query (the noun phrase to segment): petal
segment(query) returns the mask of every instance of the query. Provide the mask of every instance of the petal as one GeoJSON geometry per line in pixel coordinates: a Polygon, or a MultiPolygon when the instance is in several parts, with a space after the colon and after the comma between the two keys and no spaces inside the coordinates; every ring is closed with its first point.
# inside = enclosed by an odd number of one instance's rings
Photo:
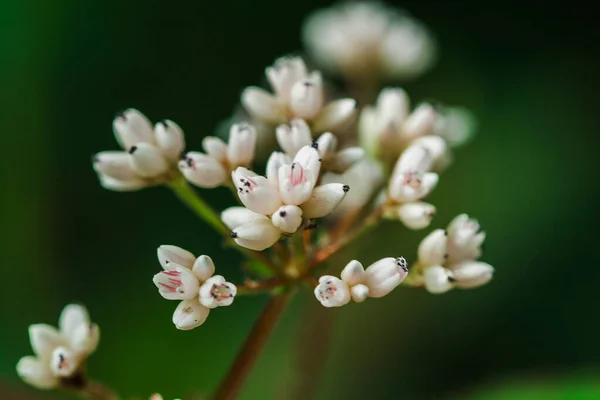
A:
{"type": "Polygon", "coordinates": [[[137,143],[146,143],[151,144],[155,143],[155,139],[153,133],[152,125],[148,118],[136,109],[130,108],[116,116],[113,122],[113,128],[117,141],[122,147],[123,149],[128,150],[137,143]]]}
{"type": "Polygon", "coordinates": [[[307,123],[303,119],[295,118],[290,121],[289,125],[285,124],[281,125],[276,128],[276,135],[279,146],[289,155],[294,156],[302,147],[311,145],[312,137],[310,129],[307,123]]]}
{"type": "Polygon", "coordinates": [[[351,289],[350,288],[352,300],[358,303],[360,303],[366,300],[369,296],[370,291],[369,290],[368,286],[362,284],[357,284],[359,285],[352,286],[351,289]]]}
{"type": "Polygon", "coordinates": [[[173,322],[178,330],[191,330],[203,324],[207,318],[210,312],[210,310],[199,303],[198,299],[196,298],[189,300],[185,300],[180,303],[173,314],[173,322]]]}
{"type": "Polygon", "coordinates": [[[336,171],[343,172],[349,168],[356,163],[364,158],[365,152],[361,147],[349,147],[337,153],[332,163],[331,168],[336,171]]]}
{"type": "Polygon", "coordinates": [[[166,159],[175,164],[180,158],[185,148],[185,140],[183,131],[179,125],[170,120],[164,120],[156,124],[155,123],[154,133],[158,147],[166,159]]]}
{"type": "Polygon", "coordinates": [[[30,385],[42,390],[46,390],[56,388],[58,385],[58,379],[51,372],[48,362],[40,360],[32,356],[27,356],[20,359],[16,367],[17,372],[21,379],[30,385]]]}
{"type": "Polygon", "coordinates": [[[410,101],[406,91],[401,88],[385,88],[380,93],[377,99],[377,112],[380,119],[385,124],[391,123],[398,128],[404,122],[408,115],[410,105],[410,101]]]}
{"type": "Polygon", "coordinates": [[[201,287],[199,291],[199,298],[201,304],[208,308],[215,308],[221,306],[228,306],[232,304],[238,289],[230,282],[226,282],[224,277],[217,275],[207,280],[201,287]]]}
{"type": "Polygon", "coordinates": [[[160,263],[162,267],[166,270],[172,270],[173,268],[168,264],[174,263],[187,268],[192,268],[196,258],[192,253],[186,250],[176,246],[172,245],[160,245],[157,250],[157,255],[160,263]]]}
{"type": "Polygon", "coordinates": [[[314,292],[316,298],[320,301],[323,306],[328,308],[333,307],[340,307],[346,304],[350,301],[350,290],[346,283],[336,277],[330,276],[322,276],[319,280],[319,284],[315,287],[314,292]]]}
{"type": "Polygon", "coordinates": [[[202,281],[207,281],[210,277],[214,275],[215,271],[215,266],[213,260],[209,256],[205,255],[200,255],[195,262],[192,270],[196,277],[202,281]]]}
{"type": "Polygon", "coordinates": [[[450,153],[449,155],[448,147],[445,140],[438,136],[431,135],[427,135],[419,138],[414,141],[410,144],[416,146],[421,146],[427,149],[432,158],[433,166],[439,170],[447,165],[444,165],[445,161],[449,159],[450,153]]]}
{"type": "Polygon", "coordinates": [[[295,83],[307,77],[307,69],[303,60],[299,57],[283,57],[276,60],[273,66],[266,68],[266,75],[269,82],[279,97],[289,103],[291,89],[295,83]]]}
{"type": "Polygon", "coordinates": [[[54,348],[61,346],[66,344],[66,340],[59,332],[56,328],[46,324],[35,324],[29,326],[29,333],[32,349],[39,359],[44,360],[49,359],[54,348]]]}
{"type": "Polygon", "coordinates": [[[256,213],[244,207],[231,207],[224,210],[221,214],[221,219],[226,226],[230,229],[234,229],[249,222],[256,220],[261,219],[267,220],[268,219],[265,215],[256,213]]]}
{"type": "Polygon", "coordinates": [[[366,275],[365,270],[363,266],[360,262],[356,260],[352,260],[345,266],[341,273],[341,278],[347,285],[351,287],[363,283],[366,279],[366,275]]]}
{"type": "Polygon", "coordinates": [[[281,200],[278,189],[273,186],[269,180],[262,176],[258,176],[253,172],[242,167],[238,167],[232,174],[234,184],[237,188],[238,195],[242,203],[251,210],[259,214],[270,215],[281,205],[281,200]]]}
{"type": "Polygon", "coordinates": [[[315,132],[334,131],[345,128],[354,118],[357,107],[356,106],[356,100],[349,98],[344,98],[328,103],[320,112],[313,123],[313,129],[315,132]]]}
{"type": "Polygon", "coordinates": [[[287,155],[281,152],[273,152],[269,158],[267,162],[266,169],[266,177],[274,186],[278,186],[278,171],[282,165],[291,164],[292,162],[291,158],[287,155]]]}
{"type": "Polygon", "coordinates": [[[305,169],[297,163],[293,163],[292,165],[285,165],[280,167],[278,180],[280,197],[283,203],[290,205],[299,205],[307,201],[310,197],[317,179],[310,171],[305,169]]]}
{"type": "Polygon", "coordinates": [[[327,215],[334,211],[337,206],[341,203],[350,189],[350,186],[339,183],[328,183],[314,188],[309,199],[301,205],[304,217],[309,219],[322,217],[327,215]]]}
{"type": "Polygon", "coordinates": [[[317,178],[321,167],[322,160],[318,150],[310,146],[303,146],[298,152],[293,159],[293,163],[300,164],[303,168],[308,170],[312,172],[317,178]]]}
{"type": "Polygon", "coordinates": [[[433,106],[426,103],[419,106],[409,115],[404,124],[403,129],[403,135],[407,140],[411,140],[423,136],[432,134],[437,115],[433,106]]]}
{"type": "Polygon", "coordinates": [[[53,350],[51,357],[50,364],[50,368],[53,374],[58,377],[69,377],[73,375],[79,368],[80,364],[80,358],[72,351],[67,347],[62,346],[53,350]]]}
{"type": "Polygon", "coordinates": [[[169,168],[169,165],[166,159],[158,148],[151,144],[145,143],[137,143],[129,149],[129,153],[131,154],[130,161],[131,166],[140,176],[149,178],[156,177],[167,172],[169,168]]]}
{"type": "Polygon", "coordinates": [[[448,241],[447,232],[441,229],[437,229],[432,232],[422,240],[418,248],[418,258],[420,263],[424,265],[439,265],[443,264],[446,258],[447,244],[448,241]]]}
{"type": "Polygon", "coordinates": [[[94,170],[100,174],[119,180],[127,181],[140,180],[140,176],[135,172],[131,165],[130,160],[131,156],[125,151],[105,151],[96,154],[93,159],[93,164],[94,170]]]}
{"type": "Polygon", "coordinates": [[[90,323],[89,315],[87,309],[83,305],[77,304],[69,304],[63,309],[59,318],[59,325],[60,333],[67,339],[71,337],[76,328],[83,324],[84,325],[89,325],[90,323]]]}
{"type": "Polygon", "coordinates": [[[152,184],[142,178],[141,177],[129,180],[119,180],[106,175],[100,174],[99,177],[101,185],[106,189],[116,191],[136,191],[151,185],[152,184]]]}
{"type": "Polygon", "coordinates": [[[329,132],[324,132],[317,140],[317,149],[321,157],[325,157],[329,155],[334,153],[337,147],[338,142],[336,136],[329,132]]]}
{"type": "Polygon", "coordinates": [[[222,163],[227,161],[227,157],[228,147],[226,143],[220,138],[211,136],[208,136],[203,139],[202,143],[202,147],[207,155],[222,163]]]}
{"type": "Polygon", "coordinates": [[[426,268],[424,272],[424,281],[425,287],[430,293],[434,294],[438,294],[445,293],[453,287],[450,276],[449,275],[449,271],[439,265],[435,265],[426,268]]]}
{"type": "Polygon", "coordinates": [[[94,352],[98,345],[100,337],[99,326],[96,324],[87,323],[85,324],[80,324],[74,331],[69,340],[69,346],[77,353],[86,356],[94,352]]]}
{"type": "Polygon", "coordinates": [[[256,142],[256,130],[252,125],[245,123],[235,124],[231,127],[227,151],[227,156],[231,169],[242,165],[246,166],[250,164],[254,157],[256,142]]]}
{"type": "Polygon", "coordinates": [[[199,187],[206,188],[213,188],[222,185],[227,179],[227,174],[221,163],[214,158],[199,152],[188,152],[178,164],[179,169],[188,181],[199,187]]]}
{"type": "Polygon", "coordinates": [[[294,84],[291,90],[290,107],[296,117],[311,120],[318,114],[322,107],[324,99],[322,78],[320,72],[313,72],[305,79],[294,84]]]}
{"type": "Polygon", "coordinates": [[[241,101],[245,109],[255,118],[272,124],[283,123],[286,118],[286,112],[284,104],[274,96],[263,89],[256,87],[247,87],[242,94],[241,101]]]}
{"type": "Polygon", "coordinates": [[[431,155],[425,147],[421,146],[409,146],[402,154],[398,160],[394,168],[393,175],[400,174],[409,171],[415,171],[426,172],[430,170],[433,160],[431,155]]]}
{"type": "Polygon", "coordinates": [[[295,233],[301,225],[302,221],[302,210],[298,207],[294,205],[284,205],[277,210],[272,216],[272,224],[277,227],[283,232],[288,233],[295,233]]]}
{"type": "Polygon", "coordinates": [[[190,299],[196,297],[199,287],[198,277],[188,268],[179,266],[171,270],[162,271],[154,276],[153,281],[162,297],[168,300],[179,300],[190,299]]]}
{"type": "Polygon", "coordinates": [[[415,230],[426,228],[430,224],[432,219],[435,214],[436,210],[433,205],[423,202],[410,202],[398,206],[396,210],[397,216],[407,228],[415,230]]]}
{"type": "Polygon", "coordinates": [[[489,282],[492,278],[494,274],[494,268],[490,265],[483,262],[468,261],[450,266],[452,273],[452,277],[455,280],[454,285],[462,288],[473,288],[481,286],[489,282]]]}
{"type": "Polygon", "coordinates": [[[243,247],[258,251],[261,251],[269,247],[270,247],[278,241],[281,235],[281,231],[272,224],[271,220],[256,220],[236,228],[231,234],[237,244],[243,247]]]}
{"type": "Polygon", "coordinates": [[[365,270],[366,278],[365,284],[369,287],[369,296],[375,298],[382,297],[388,294],[404,280],[408,274],[408,270],[406,261],[403,257],[395,258],[389,257],[380,260],[371,265],[365,270]]]}

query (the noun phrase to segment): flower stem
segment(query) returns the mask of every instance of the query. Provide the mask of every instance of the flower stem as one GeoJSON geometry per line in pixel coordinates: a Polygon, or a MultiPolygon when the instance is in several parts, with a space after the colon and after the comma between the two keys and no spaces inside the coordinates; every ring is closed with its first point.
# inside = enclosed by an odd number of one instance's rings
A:
{"type": "Polygon", "coordinates": [[[85,386],[81,392],[80,392],[83,398],[97,400],[118,400],[119,396],[114,392],[103,384],[95,381],[89,381],[85,386]]]}
{"type": "Polygon", "coordinates": [[[218,213],[198,195],[185,179],[181,178],[177,178],[170,182],[168,186],[184,204],[188,206],[193,212],[210,226],[225,237],[230,246],[248,258],[256,261],[269,268],[272,272],[276,273],[280,272],[270,259],[263,254],[237,245],[230,236],[230,229],[222,222],[218,213]]]}
{"type": "Polygon", "coordinates": [[[236,398],[253,368],[260,354],[293,295],[293,290],[289,290],[281,294],[271,297],[252,329],[243,346],[238,353],[234,362],[225,378],[222,381],[213,398],[215,400],[231,400],[236,398]]]}

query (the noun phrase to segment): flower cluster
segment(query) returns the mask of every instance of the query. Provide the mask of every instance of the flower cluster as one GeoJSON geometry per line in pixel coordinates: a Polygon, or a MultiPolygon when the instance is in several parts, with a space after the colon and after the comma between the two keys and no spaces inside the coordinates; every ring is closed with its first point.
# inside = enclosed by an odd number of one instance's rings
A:
{"type": "Polygon", "coordinates": [[[190,330],[203,324],[207,318],[211,309],[221,306],[228,306],[232,304],[237,291],[236,286],[228,282],[221,275],[214,275],[215,267],[211,258],[205,255],[196,257],[188,251],[172,245],[161,245],[157,251],[159,261],[164,270],[154,276],[153,281],[157,287],[161,296],[168,300],[181,300],[173,315],[173,322],[179,330],[190,330]]]}
{"type": "Polygon", "coordinates": [[[466,214],[460,214],[448,226],[446,230],[438,229],[430,234],[419,244],[417,268],[419,275],[416,279],[416,283],[423,284],[430,293],[443,293],[455,287],[460,288],[473,288],[489,283],[494,273],[493,266],[476,260],[482,255],[482,245],[485,238],[485,232],[479,232],[480,227],[477,221],[469,218],[466,214]]]}
{"type": "Polygon", "coordinates": [[[17,363],[17,372],[23,380],[39,389],[51,389],[61,386],[70,386],[69,380],[76,379],[84,365],[86,358],[95,351],[99,341],[99,329],[96,324],[91,323],[86,309],[82,305],[70,304],[63,309],[59,319],[59,330],[47,324],[37,324],[29,326],[29,334],[32,348],[36,356],[25,356],[17,363]]]}
{"type": "Polygon", "coordinates": [[[388,294],[395,288],[401,284],[408,274],[408,269],[406,261],[403,257],[395,258],[390,257],[379,260],[365,269],[359,261],[353,260],[341,271],[341,280],[336,277],[327,275],[320,277],[319,284],[314,291],[316,297],[324,307],[339,307],[349,303],[350,299],[359,303],[365,301],[368,297],[377,298],[382,297],[388,294]]]}

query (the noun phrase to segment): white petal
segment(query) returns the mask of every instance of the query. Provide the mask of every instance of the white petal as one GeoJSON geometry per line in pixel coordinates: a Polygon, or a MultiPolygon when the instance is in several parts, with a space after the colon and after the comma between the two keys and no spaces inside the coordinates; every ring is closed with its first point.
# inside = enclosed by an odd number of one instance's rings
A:
{"type": "Polygon", "coordinates": [[[312,120],[318,114],[322,107],[324,100],[322,78],[320,72],[313,72],[305,79],[294,84],[291,91],[290,106],[295,116],[300,118],[312,120]]]}
{"type": "Polygon", "coordinates": [[[266,169],[266,177],[273,185],[278,186],[278,172],[281,166],[287,164],[291,164],[292,162],[291,158],[287,155],[281,152],[273,152],[269,158],[267,162],[266,169]]]}
{"type": "Polygon", "coordinates": [[[35,324],[29,326],[29,333],[32,349],[39,359],[44,360],[48,360],[50,357],[52,352],[55,348],[66,344],[66,340],[59,332],[56,328],[46,324],[35,324]]]}
{"type": "Polygon", "coordinates": [[[432,232],[422,240],[418,248],[418,256],[419,262],[425,265],[439,265],[443,264],[446,258],[447,244],[447,232],[441,229],[437,229],[432,232]]]}
{"type": "Polygon", "coordinates": [[[356,100],[349,98],[344,98],[329,103],[324,107],[316,118],[313,124],[313,130],[316,132],[321,132],[333,130],[338,130],[344,128],[354,119],[356,108],[356,100]]]}
{"type": "Polygon", "coordinates": [[[258,251],[261,251],[271,246],[277,242],[281,236],[281,232],[278,228],[274,226],[270,220],[255,220],[234,229],[231,234],[237,244],[243,247],[258,251]]]}
{"type": "Polygon", "coordinates": [[[159,273],[154,276],[153,281],[162,297],[168,300],[179,300],[190,299],[196,297],[198,292],[199,286],[198,278],[196,276],[189,268],[178,266],[171,270],[166,270],[159,273]]]}
{"type": "Polygon", "coordinates": [[[361,147],[350,147],[340,151],[336,154],[332,168],[338,171],[342,172],[346,170],[359,161],[363,159],[365,152],[361,147]]]}
{"type": "Polygon", "coordinates": [[[70,348],[80,355],[86,356],[94,352],[98,346],[100,335],[98,324],[85,323],[87,324],[80,324],[74,331],[72,335],[69,339],[69,344],[70,348]]]}
{"type": "Polygon", "coordinates": [[[100,174],[99,179],[102,186],[106,189],[116,191],[134,191],[139,190],[146,187],[150,185],[150,183],[142,178],[141,177],[129,180],[122,180],[116,179],[106,175],[100,174]]]}
{"type": "Polygon", "coordinates": [[[298,152],[293,159],[293,163],[299,163],[303,168],[311,171],[315,177],[319,177],[318,176],[321,166],[322,160],[318,150],[310,146],[303,146],[298,152]]]}
{"type": "Polygon", "coordinates": [[[199,303],[198,299],[196,298],[189,300],[185,300],[180,303],[173,314],[173,322],[178,330],[191,330],[203,324],[207,318],[210,312],[210,310],[199,303]]]}
{"type": "Polygon", "coordinates": [[[294,163],[291,165],[280,166],[278,179],[279,191],[283,203],[290,205],[299,205],[307,201],[310,197],[317,179],[311,171],[304,169],[301,165],[294,163]]]}
{"type": "Polygon", "coordinates": [[[276,60],[273,66],[266,68],[266,75],[271,85],[279,97],[286,102],[289,102],[291,89],[295,83],[307,77],[307,69],[303,60],[299,57],[283,57],[276,60]]]}
{"type": "Polygon", "coordinates": [[[403,127],[403,135],[409,140],[419,137],[432,134],[436,120],[436,111],[432,105],[425,103],[417,107],[409,116],[406,120],[403,127]]]}
{"type": "Polygon", "coordinates": [[[337,138],[331,132],[326,132],[319,136],[316,142],[317,142],[317,149],[321,157],[325,157],[326,155],[333,154],[337,147],[337,138]]]}
{"type": "Polygon", "coordinates": [[[215,267],[214,263],[210,257],[206,255],[201,255],[196,260],[192,269],[193,272],[200,281],[205,281],[214,275],[215,271],[215,267]]]}
{"type": "Polygon", "coordinates": [[[431,155],[427,149],[421,146],[409,146],[402,154],[395,165],[393,175],[400,174],[409,171],[416,171],[425,172],[430,171],[433,159],[431,155]]]}
{"type": "Polygon", "coordinates": [[[129,153],[131,154],[130,162],[133,169],[142,177],[155,177],[167,172],[169,168],[169,165],[166,159],[158,148],[153,145],[146,143],[138,143],[129,149],[129,153]]]}
{"type": "Polygon", "coordinates": [[[129,181],[136,180],[140,180],[140,176],[133,169],[130,162],[131,155],[124,151],[105,151],[95,154],[93,161],[93,166],[95,171],[101,174],[108,176],[117,180],[129,181]]]}
{"type": "Polygon", "coordinates": [[[188,181],[199,187],[206,188],[213,188],[221,185],[227,180],[227,174],[221,163],[215,159],[202,153],[196,152],[189,152],[185,154],[185,158],[179,162],[178,167],[188,181]]]}
{"type": "Polygon", "coordinates": [[[185,148],[185,140],[183,131],[179,125],[170,120],[164,120],[155,124],[154,133],[158,147],[162,152],[166,159],[172,163],[176,163],[180,158],[185,148]]]}
{"type": "Polygon", "coordinates": [[[207,280],[201,287],[199,291],[199,295],[200,303],[206,307],[212,309],[221,306],[228,306],[233,303],[237,290],[236,286],[226,281],[223,276],[217,275],[207,280]]]}
{"type": "Polygon", "coordinates": [[[196,258],[192,253],[186,250],[176,246],[170,245],[160,245],[157,250],[157,255],[160,263],[162,267],[166,270],[173,270],[171,263],[174,263],[187,268],[192,268],[196,258]]]}
{"type": "Polygon", "coordinates": [[[451,289],[453,286],[449,275],[449,271],[442,267],[443,266],[435,265],[426,268],[424,272],[424,281],[425,287],[430,293],[437,294],[444,293],[451,289]]]}
{"type": "Polygon", "coordinates": [[[270,215],[281,205],[281,198],[277,189],[267,178],[257,175],[253,172],[243,167],[238,167],[232,174],[233,183],[237,189],[238,196],[243,204],[251,210],[259,214],[270,215]]]}
{"type": "Polygon", "coordinates": [[[228,147],[226,143],[220,138],[211,136],[208,136],[203,139],[202,143],[202,147],[207,155],[222,163],[227,161],[227,157],[228,147]]]}
{"type": "Polygon", "coordinates": [[[235,124],[231,127],[227,151],[228,150],[227,156],[231,169],[241,165],[246,166],[252,162],[254,156],[256,141],[256,129],[250,124],[242,123],[244,124],[235,124]]]}
{"type": "Polygon", "coordinates": [[[352,286],[350,289],[352,300],[358,303],[364,302],[369,296],[370,291],[368,287],[369,286],[367,286],[363,284],[357,284],[359,285],[352,286]]]}
{"type": "Polygon", "coordinates": [[[416,230],[426,228],[430,224],[432,219],[435,214],[436,210],[434,206],[430,204],[422,202],[411,202],[400,205],[397,209],[397,215],[404,225],[410,229],[416,230]]]}
{"type": "Polygon", "coordinates": [[[309,219],[322,217],[327,215],[334,211],[336,208],[344,199],[350,188],[349,186],[339,183],[328,183],[330,184],[321,185],[315,188],[312,192],[309,199],[301,205],[304,217],[309,219]]]}
{"type": "Polygon", "coordinates": [[[490,265],[483,262],[467,261],[457,264],[455,264],[450,267],[455,286],[463,288],[473,288],[478,287],[487,283],[492,279],[494,272],[494,268],[490,265]]]}
{"type": "Polygon", "coordinates": [[[352,260],[345,266],[341,273],[341,278],[347,285],[351,287],[356,285],[361,284],[366,280],[366,275],[365,270],[363,266],[360,262],[356,260],[352,260]]]}
{"type": "Polygon", "coordinates": [[[77,304],[69,304],[63,309],[59,318],[59,326],[60,332],[65,338],[69,339],[73,334],[76,328],[77,328],[81,325],[89,325],[90,323],[89,315],[87,310],[84,306],[77,304]]]}
{"type": "Polygon", "coordinates": [[[279,228],[283,232],[290,233],[295,233],[300,226],[302,222],[302,210],[298,207],[294,205],[284,205],[277,210],[272,216],[272,221],[273,225],[279,228]]]}
{"type": "Polygon", "coordinates": [[[412,202],[424,198],[434,189],[437,184],[439,177],[436,173],[424,173],[407,171],[401,174],[395,174],[390,181],[389,194],[391,198],[398,202],[412,202]]]}
{"type": "Polygon", "coordinates": [[[431,135],[427,135],[419,138],[413,141],[411,145],[417,146],[421,146],[427,149],[432,158],[432,162],[435,168],[440,169],[444,166],[445,160],[447,160],[449,156],[448,147],[445,140],[438,136],[431,135]]]}
{"type": "Polygon", "coordinates": [[[319,280],[319,285],[314,290],[315,296],[321,303],[325,307],[340,307],[346,304],[350,301],[350,291],[346,283],[336,277],[330,276],[322,276],[319,280]]]}
{"type": "Polygon", "coordinates": [[[312,139],[311,131],[307,123],[303,119],[295,118],[290,121],[289,125],[286,124],[278,126],[276,130],[276,135],[279,146],[289,155],[294,156],[302,147],[311,145],[312,139]]]}
{"type": "Polygon", "coordinates": [[[271,94],[263,89],[256,87],[248,87],[243,91],[241,100],[244,107],[254,118],[270,123],[275,124],[284,122],[286,118],[286,112],[284,104],[271,94]]]}
{"type": "Polygon", "coordinates": [[[231,207],[224,210],[221,214],[221,219],[226,226],[230,229],[234,229],[249,222],[256,220],[261,219],[267,220],[268,219],[265,215],[256,213],[244,207],[231,207]]]}
{"type": "Polygon", "coordinates": [[[138,111],[138,110],[130,108],[115,117],[113,124],[113,129],[118,143],[127,151],[133,146],[139,143],[155,144],[152,125],[148,118],[138,111]]]}
{"type": "Polygon", "coordinates": [[[404,258],[396,258],[388,257],[380,260],[371,265],[365,270],[366,276],[366,280],[365,284],[369,287],[369,296],[375,298],[382,297],[388,294],[404,280],[408,274],[408,270],[406,262],[404,258]]]}
{"type": "Polygon", "coordinates": [[[38,389],[45,390],[56,388],[58,385],[58,379],[51,373],[49,362],[40,360],[32,356],[27,356],[20,359],[16,367],[17,372],[21,379],[30,385],[38,389]]]}
{"type": "Polygon", "coordinates": [[[392,123],[397,129],[405,121],[408,115],[410,101],[406,91],[401,88],[385,88],[380,93],[377,99],[377,104],[376,102],[378,116],[380,119],[380,125],[392,123]]]}
{"type": "Polygon", "coordinates": [[[75,353],[68,348],[62,346],[53,350],[51,357],[50,364],[50,368],[52,372],[55,376],[62,377],[68,377],[74,374],[79,368],[80,364],[80,360],[75,353]]]}

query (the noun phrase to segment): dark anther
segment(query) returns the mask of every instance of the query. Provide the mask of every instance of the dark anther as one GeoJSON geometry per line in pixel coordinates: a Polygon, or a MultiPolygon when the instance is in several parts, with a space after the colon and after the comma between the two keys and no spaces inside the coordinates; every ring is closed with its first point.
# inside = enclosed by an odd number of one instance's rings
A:
{"type": "Polygon", "coordinates": [[[287,212],[285,211],[280,211],[279,214],[281,217],[285,217],[287,214],[287,212]]]}
{"type": "Polygon", "coordinates": [[[306,81],[303,83],[305,87],[312,87],[313,85],[313,83],[309,81],[306,81]]]}
{"type": "Polygon", "coordinates": [[[132,146],[129,150],[129,154],[135,154],[133,153],[137,150],[137,146],[132,146]]]}
{"type": "Polygon", "coordinates": [[[450,254],[446,253],[443,255],[444,259],[446,259],[450,256],[448,255],[450,254]]]}
{"type": "Polygon", "coordinates": [[[456,279],[452,277],[448,276],[448,281],[453,283],[456,282],[456,279]]]}
{"type": "Polygon", "coordinates": [[[316,229],[317,227],[317,223],[313,222],[310,223],[310,224],[306,226],[305,230],[309,230],[316,229]]]}
{"type": "Polygon", "coordinates": [[[160,121],[158,122],[160,123],[166,128],[168,128],[168,120],[164,119],[163,119],[160,121]]]}
{"type": "Polygon", "coordinates": [[[350,189],[350,186],[348,185],[344,185],[343,187],[343,191],[347,193],[350,189]]]}
{"type": "Polygon", "coordinates": [[[125,112],[127,110],[120,110],[122,111],[118,111],[115,115],[115,119],[120,118],[126,119],[125,112]]]}
{"type": "Polygon", "coordinates": [[[447,236],[448,236],[448,231],[446,230],[444,230],[444,235],[447,236]]]}
{"type": "Polygon", "coordinates": [[[238,236],[238,234],[234,231],[233,230],[230,234],[231,238],[237,238],[238,236]]]}
{"type": "Polygon", "coordinates": [[[318,150],[319,146],[317,141],[315,140],[313,140],[311,144],[311,147],[318,150]]]}
{"type": "Polygon", "coordinates": [[[322,158],[318,158],[320,159],[317,161],[322,162],[322,158]]]}

